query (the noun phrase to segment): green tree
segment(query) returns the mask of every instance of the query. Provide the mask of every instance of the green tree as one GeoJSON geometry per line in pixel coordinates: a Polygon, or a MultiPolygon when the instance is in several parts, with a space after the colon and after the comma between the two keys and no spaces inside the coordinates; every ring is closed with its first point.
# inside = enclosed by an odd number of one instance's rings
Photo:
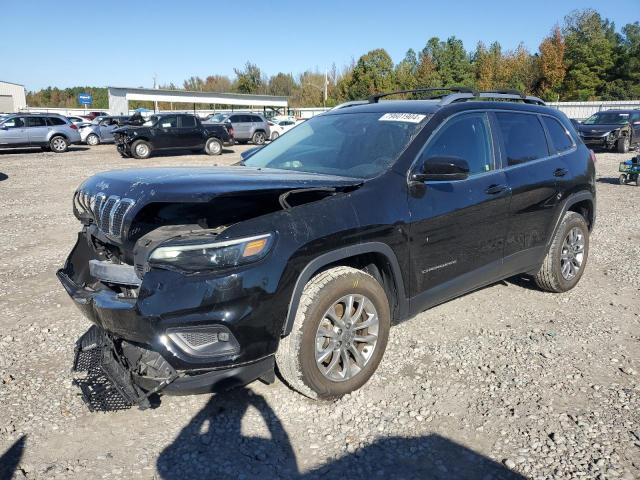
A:
{"type": "Polygon", "coordinates": [[[422,52],[423,56],[430,57],[434,64],[439,80],[440,86],[452,86],[457,85],[472,86],[474,81],[473,68],[469,56],[465,50],[462,41],[453,36],[444,41],[440,41],[436,36],[430,39],[422,52]]]}
{"type": "Polygon", "coordinates": [[[185,90],[192,91],[202,91],[205,83],[203,79],[198,76],[192,76],[183,81],[183,86],[185,90]]]}
{"type": "Polygon", "coordinates": [[[636,22],[634,23],[625,25],[622,29],[622,35],[618,37],[618,40],[615,51],[615,63],[607,76],[607,81],[602,90],[602,98],[614,100],[635,99],[640,98],[640,24],[636,22]]]}
{"type": "Polygon", "coordinates": [[[563,97],[569,100],[598,100],[607,80],[607,74],[614,66],[615,34],[614,26],[607,20],[603,20],[599,13],[591,9],[586,9],[573,12],[566,17],[562,32],[564,36],[566,45],[565,56],[567,70],[562,89],[563,97]]]}
{"type": "Polygon", "coordinates": [[[248,61],[245,65],[244,69],[234,69],[236,76],[234,84],[235,89],[237,92],[246,94],[259,93],[263,89],[264,84],[260,68],[256,65],[248,61]]]}
{"type": "Polygon", "coordinates": [[[291,96],[296,86],[295,80],[291,74],[286,74],[281,72],[270,78],[268,84],[268,88],[269,94],[279,96],[291,96]]]}
{"type": "Polygon", "coordinates": [[[395,77],[397,88],[401,90],[415,89],[417,84],[418,61],[416,53],[413,49],[409,49],[406,53],[404,59],[395,66],[395,77]]]}
{"type": "Polygon", "coordinates": [[[357,99],[363,99],[373,94],[392,90],[395,83],[394,75],[393,62],[386,50],[382,49],[375,49],[360,57],[353,70],[351,82],[348,87],[348,98],[352,100],[357,99]]]}

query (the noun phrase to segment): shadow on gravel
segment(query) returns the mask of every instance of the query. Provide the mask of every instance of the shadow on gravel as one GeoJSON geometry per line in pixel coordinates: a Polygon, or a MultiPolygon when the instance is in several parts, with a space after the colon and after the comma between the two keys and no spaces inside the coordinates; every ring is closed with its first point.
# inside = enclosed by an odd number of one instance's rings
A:
{"type": "Polygon", "coordinates": [[[619,181],[618,177],[600,177],[596,179],[597,184],[598,183],[602,183],[619,185],[619,181]]]}
{"type": "Polygon", "coordinates": [[[4,173],[0,172],[0,181],[3,181],[8,179],[10,177],[4,173]]]}
{"type": "Polygon", "coordinates": [[[519,287],[537,291],[541,291],[535,282],[533,277],[525,275],[518,275],[508,278],[505,282],[519,287]]]}
{"type": "Polygon", "coordinates": [[[23,435],[4,453],[0,457],[0,480],[7,480],[11,478],[15,472],[23,455],[26,441],[26,435],[23,435]]]}
{"type": "Polygon", "coordinates": [[[173,443],[162,451],[157,461],[157,468],[161,479],[172,480],[238,478],[267,480],[272,478],[305,480],[318,479],[416,479],[523,480],[524,478],[501,465],[467,448],[438,435],[407,438],[403,437],[387,437],[354,452],[335,459],[325,457],[322,448],[325,439],[311,435],[307,437],[308,444],[316,444],[320,447],[314,450],[316,456],[326,461],[319,467],[303,474],[299,471],[293,446],[282,424],[264,398],[243,387],[242,389],[214,396],[180,433],[173,443]],[[260,416],[270,431],[270,438],[247,435],[242,428],[242,418],[247,414],[260,416]]]}
{"type": "MultiPolygon", "coordinates": [[[[216,155],[210,156],[201,150],[195,151],[181,149],[174,150],[168,150],[158,151],[154,151],[151,158],[155,157],[159,158],[166,157],[174,157],[194,155],[201,155],[204,157],[210,157],[214,159],[220,157],[216,155]]],[[[226,153],[234,153],[234,150],[227,148],[222,148],[222,156],[226,153]]]]}
{"type": "MultiPolygon", "coordinates": [[[[41,153],[45,153],[40,147],[27,147],[21,148],[0,149],[0,155],[15,154],[41,153]]],[[[72,145],[74,146],[69,146],[68,151],[64,153],[79,151],[86,151],[90,149],[89,147],[72,145]]],[[[58,155],[65,155],[64,154],[55,154],[58,155]]],[[[45,152],[50,153],[52,152],[45,152]]]]}

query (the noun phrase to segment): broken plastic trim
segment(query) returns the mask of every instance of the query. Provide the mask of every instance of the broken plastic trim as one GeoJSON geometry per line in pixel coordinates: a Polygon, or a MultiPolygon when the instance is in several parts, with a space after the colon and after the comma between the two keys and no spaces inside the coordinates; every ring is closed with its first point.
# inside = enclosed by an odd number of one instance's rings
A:
{"type": "Polygon", "coordinates": [[[118,354],[116,347],[112,339],[101,329],[94,325],[76,342],[73,372],[87,372],[86,378],[74,379],[74,384],[80,388],[83,401],[87,404],[90,411],[114,411],[127,409],[135,405],[143,410],[150,407],[149,397],[166,387],[180,376],[173,368],[171,374],[151,390],[146,391],[141,388],[133,381],[131,369],[122,355],[118,354]]]}
{"type": "Polygon", "coordinates": [[[313,188],[297,189],[288,191],[281,194],[278,199],[280,204],[283,209],[289,209],[293,206],[289,204],[287,200],[289,196],[297,194],[313,192],[324,192],[330,195],[334,195],[336,193],[336,189],[331,187],[316,187],[318,188],[313,188]]]}

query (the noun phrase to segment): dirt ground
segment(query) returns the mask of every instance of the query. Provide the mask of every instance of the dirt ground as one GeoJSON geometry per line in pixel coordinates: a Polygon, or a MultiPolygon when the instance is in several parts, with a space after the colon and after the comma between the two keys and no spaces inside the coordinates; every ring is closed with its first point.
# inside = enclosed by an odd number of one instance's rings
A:
{"type": "Polygon", "coordinates": [[[32,150],[0,150],[0,478],[163,478],[474,478],[640,478],[640,187],[617,185],[617,163],[632,155],[598,154],[598,215],[585,276],[573,291],[560,295],[539,292],[525,277],[498,283],[428,311],[393,328],[386,354],[376,376],[359,391],[331,404],[308,401],[277,381],[272,385],[256,383],[227,394],[164,398],[156,409],[91,414],[82,402],[70,374],[74,342],[90,325],[71,303],[55,276],[74,243],[79,224],[72,214],[71,197],[79,182],[96,172],[118,168],[226,164],[236,162],[243,147],[227,148],[222,156],[165,155],[142,161],[120,158],[112,145],[77,147],[61,155],[32,150]]]}

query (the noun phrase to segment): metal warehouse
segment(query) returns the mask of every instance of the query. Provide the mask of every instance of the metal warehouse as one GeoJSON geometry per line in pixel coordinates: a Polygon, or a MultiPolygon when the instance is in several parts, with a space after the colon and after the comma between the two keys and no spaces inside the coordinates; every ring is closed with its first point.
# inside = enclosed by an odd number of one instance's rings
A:
{"type": "Polygon", "coordinates": [[[26,107],[26,96],[25,87],[22,85],[10,82],[2,81],[0,79],[0,113],[8,113],[17,112],[26,107]]]}

